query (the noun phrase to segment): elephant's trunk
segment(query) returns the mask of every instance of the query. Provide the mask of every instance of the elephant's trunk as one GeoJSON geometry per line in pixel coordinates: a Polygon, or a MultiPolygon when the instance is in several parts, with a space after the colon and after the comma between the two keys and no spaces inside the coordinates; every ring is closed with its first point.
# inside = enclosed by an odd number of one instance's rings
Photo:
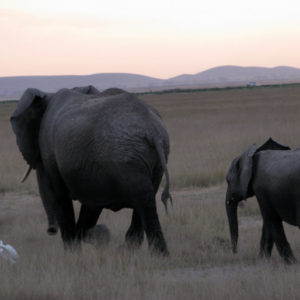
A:
{"type": "Polygon", "coordinates": [[[49,235],[55,235],[57,233],[58,229],[58,227],[56,223],[54,224],[50,224],[49,222],[47,232],[49,235]]]}
{"type": "Polygon", "coordinates": [[[238,202],[236,201],[230,201],[229,194],[227,190],[226,199],[226,209],[229,225],[230,229],[231,241],[233,254],[237,252],[238,232],[238,227],[237,210],[238,202]]]}
{"type": "Polygon", "coordinates": [[[55,199],[55,195],[53,191],[49,186],[49,180],[46,175],[43,167],[41,163],[37,167],[36,172],[38,183],[40,193],[42,202],[48,219],[48,226],[47,233],[50,235],[54,235],[58,232],[58,227],[57,220],[54,207],[55,199]]]}

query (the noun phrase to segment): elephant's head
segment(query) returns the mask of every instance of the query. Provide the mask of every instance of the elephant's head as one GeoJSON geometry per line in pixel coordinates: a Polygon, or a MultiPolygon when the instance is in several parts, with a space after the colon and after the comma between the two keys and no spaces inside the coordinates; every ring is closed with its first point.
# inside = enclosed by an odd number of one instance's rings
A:
{"type": "Polygon", "coordinates": [[[38,90],[30,88],[25,91],[11,117],[11,122],[14,133],[16,134],[17,144],[24,158],[28,164],[31,168],[35,169],[40,159],[40,152],[38,142],[38,137],[41,120],[46,108],[51,95],[38,90]]]}
{"type": "Polygon", "coordinates": [[[238,231],[237,208],[239,202],[246,199],[252,195],[251,187],[249,189],[249,184],[251,179],[252,173],[253,157],[257,149],[256,145],[253,145],[248,149],[241,155],[235,159],[233,161],[227,174],[226,179],[228,185],[226,195],[226,210],[229,222],[232,245],[232,249],[235,254],[237,250],[238,231]]]}
{"type": "MultiPolygon", "coordinates": [[[[12,127],[17,139],[17,144],[25,160],[31,168],[35,169],[40,158],[40,153],[38,141],[39,130],[41,121],[48,104],[54,94],[46,93],[37,89],[29,88],[24,93],[11,117],[11,121],[12,127]]],[[[90,86],[72,88],[75,91],[87,95],[96,95],[101,93],[96,88],[90,85],[90,86]]]]}
{"type": "Polygon", "coordinates": [[[250,182],[251,183],[252,174],[253,166],[253,158],[255,154],[261,151],[268,150],[287,150],[291,149],[287,146],[282,145],[276,142],[270,138],[261,147],[257,148],[255,144],[254,144],[249,148],[241,155],[233,160],[227,174],[226,179],[228,185],[226,195],[226,210],[229,223],[231,238],[232,250],[235,254],[237,252],[238,230],[237,208],[240,201],[245,200],[249,197],[254,196],[250,182]]]}

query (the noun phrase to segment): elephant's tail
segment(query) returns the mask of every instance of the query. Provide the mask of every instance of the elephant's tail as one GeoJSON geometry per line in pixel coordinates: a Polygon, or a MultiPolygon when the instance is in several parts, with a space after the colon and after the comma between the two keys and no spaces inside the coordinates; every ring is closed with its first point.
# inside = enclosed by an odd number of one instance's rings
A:
{"type": "Polygon", "coordinates": [[[169,198],[172,206],[173,204],[173,202],[172,197],[169,191],[170,183],[169,175],[167,167],[166,159],[165,154],[164,154],[162,145],[160,144],[158,140],[154,140],[155,147],[159,157],[165,176],[166,180],[166,184],[164,188],[161,196],[161,200],[163,203],[165,207],[166,211],[167,214],[168,212],[167,201],[169,198]]]}

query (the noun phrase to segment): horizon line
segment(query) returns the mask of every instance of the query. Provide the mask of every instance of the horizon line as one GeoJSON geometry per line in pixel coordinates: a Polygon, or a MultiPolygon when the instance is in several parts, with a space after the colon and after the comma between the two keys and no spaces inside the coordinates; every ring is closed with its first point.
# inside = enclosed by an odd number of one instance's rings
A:
{"type": "Polygon", "coordinates": [[[296,69],[300,70],[300,68],[292,66],[284,65],[277,65],[272,67],[256,66],[258,65],[253,66],[229,65],[220,65],[218,66],[212,67],[196,73],[183,73],[173,76],[166,78],[154,77],[150,75],[141,74],[137,73],[121,72],[102,72],[98,73],[82,74],[63,74],[41,75],[18,75],[0,76],[0,78],[5,78],[26,77],[85,77],[98,75],[105,74],[111,74],[134,75],[147,77],[160,80],[167,80],[181,76],[188,75],[195,75],[214,69],[227,67],[246,68],[259,68],[266,69],[287,68],[296,69]]]}

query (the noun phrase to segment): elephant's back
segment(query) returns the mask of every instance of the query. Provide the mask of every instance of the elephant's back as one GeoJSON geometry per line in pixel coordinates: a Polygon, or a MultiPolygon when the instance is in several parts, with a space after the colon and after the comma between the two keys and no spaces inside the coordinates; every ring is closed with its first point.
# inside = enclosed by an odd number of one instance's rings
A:
{"type": "Polygon", "coordinates": [[[160,140],[165,140],[168,144],[168,134],[158,114],[154,109],[131,94],[124,94],[111,97],[101,97],[88,99],[80,104],[69,107],[63,112],[57,122],[54,130],[57,143],[64,141],[68,141],[69,147],[66,145],[67,148],[80,148],[83,144],[86,151],[97,151],[97,153],[105,153],[109,154],[119,152],[126,152],[132,149],[138,150],[140,147],[144,149],[154,137],[160,140]]]}
{"type": "Polygon", "coordinates": [[[300,181],[300,150],[284,150],[286,151],[278,150],[265,150],[267,151],[262,151],[255,154],[255,168],[254,168],[257,172],[256,176],[266,176],[269,178],[276,178],[293,177],[300,181]]]}

